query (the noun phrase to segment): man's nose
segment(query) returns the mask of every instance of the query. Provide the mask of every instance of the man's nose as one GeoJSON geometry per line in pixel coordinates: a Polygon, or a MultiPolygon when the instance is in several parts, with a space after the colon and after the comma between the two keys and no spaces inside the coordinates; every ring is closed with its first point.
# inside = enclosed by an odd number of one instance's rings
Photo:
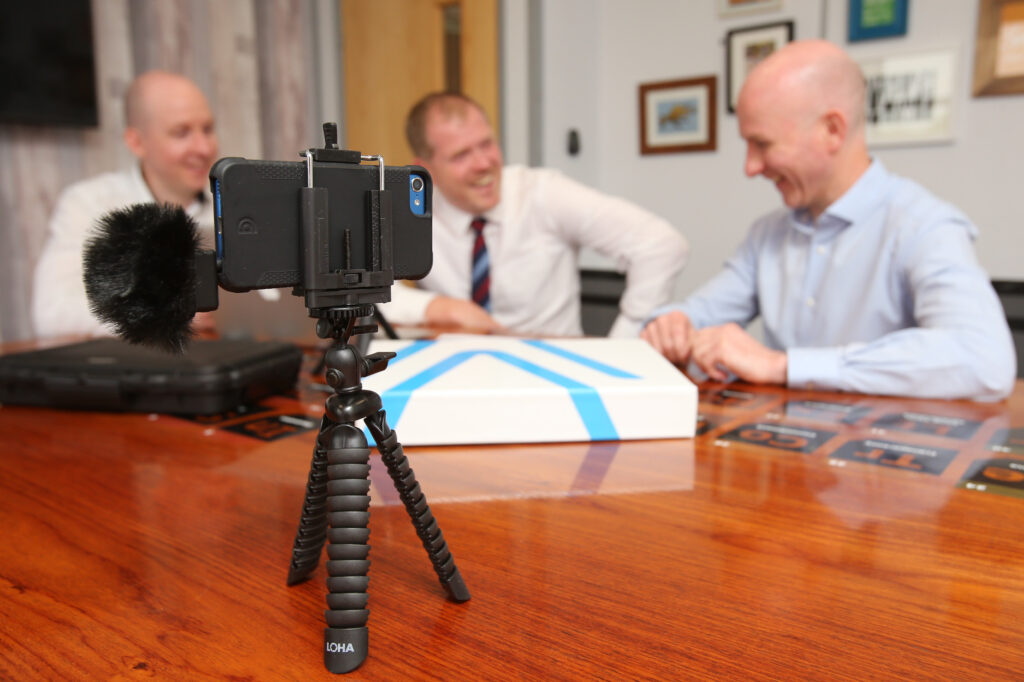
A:
{"type": "Polygon", "coordinates": [[[192,137],[192,150],[196,153],[211,157],[216,155],[218,146],[216,133],[212,132],[199,131],[192,137]]]}
{"type": "Polygon", "coordinates": [[[752,145],[748,145],[745,163],[745,174],[749,177],[753,177],[761,173],[764,168],[763,160],[759,151],[755,149],[752,145]]]}
{"type": "Polygon", "coordinates": [[[492,164],[492,155],[487,149],[478,149],[473,152],[471,159],[474,169],[488,169],[492,164]]]}

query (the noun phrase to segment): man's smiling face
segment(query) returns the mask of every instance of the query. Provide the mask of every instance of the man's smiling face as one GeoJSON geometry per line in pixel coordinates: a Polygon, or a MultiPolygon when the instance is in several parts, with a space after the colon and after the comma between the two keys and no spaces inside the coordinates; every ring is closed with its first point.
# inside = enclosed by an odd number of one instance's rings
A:
{"type": "Polygon", "coordinates": [[[476,106],[468,105],[460,112],[446,116],[435,109],[428,114],[425,129],[427,142],[431,151],[430,157],[416,160],[430,172],[434,184],[454,206],[473,215],[479,215],[493,208],[500,201],[500,188],[503,157],[492,128],[483,113],[476,106]]]}

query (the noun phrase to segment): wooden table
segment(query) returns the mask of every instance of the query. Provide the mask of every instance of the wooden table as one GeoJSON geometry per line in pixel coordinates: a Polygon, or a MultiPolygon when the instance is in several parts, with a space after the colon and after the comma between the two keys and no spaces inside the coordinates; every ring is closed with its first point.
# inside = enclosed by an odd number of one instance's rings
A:
{"type": "MultiPolygon", "coordinates": [[[[447,601],[377,455],[372,458],[370,655],[351,679],[1021,679],[1024,667],[1024,383],[1001,404],[901,400],[714,384],[702,387],[700,435],[691,440],[488,447],[408,448],[407,453],[474,598],[463,605],[447,601]]],[[[313,441],[324,395],[301,389],[297,396],[264,400],[265,411],[203,422],[167,416],[57,411],[11,406],[0,410],[0,679],[329,679],[321,655],[325,587],[322,561],[313,580],[289,589],[285,582],[313,441]]]]}

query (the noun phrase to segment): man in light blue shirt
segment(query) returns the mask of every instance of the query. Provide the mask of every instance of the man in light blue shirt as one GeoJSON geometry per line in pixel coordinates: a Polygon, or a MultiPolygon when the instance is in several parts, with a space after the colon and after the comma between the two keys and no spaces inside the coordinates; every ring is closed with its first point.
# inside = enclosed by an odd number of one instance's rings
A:
{"type": "Polygon", "coordinates": [[[775,183],[787,207],[760,218],[722,272],[685,301],[656,310],[641,335],[669,359],[680,366],[692,361],[713,380],[735,377],[751,382],[785,384],[795,387],[936,398],[1002,399],[1012,391],[1016,370],[1013,343],[1003,311],[985,272],[977,265],[972,244],[978,229],[960,212],[911,181],[888,173],[882,164],[869,156],[864,134],[864,80],[856,64],[839,47],[821,40],[789,43],[755,68],[743,86],[737,107],[741,136],[747,141],[746,175],[762,175],[775,183]],[[763,345],[741,328],[760,314],[766,337],[763,345]]]}

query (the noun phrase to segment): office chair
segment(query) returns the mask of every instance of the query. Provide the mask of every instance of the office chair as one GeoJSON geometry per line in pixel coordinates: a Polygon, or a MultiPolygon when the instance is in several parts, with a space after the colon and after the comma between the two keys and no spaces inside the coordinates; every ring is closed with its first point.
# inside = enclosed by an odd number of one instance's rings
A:
{"type": "Polygon", "coordinates": [[[619,312],[619,302],[626,285],[626,276],[616,271],[593,269],[580,269],[581,310],[581,322],[584,334],[588,336],[604,337],[608,334],[619,312]]]}
{"type": "Polygon", "coordinates": [[[1024,281],[993,280],[992,284],[1003,306],[1014,341],[1017,357],[1017,378],[1024,378],[1024,281]]]}

